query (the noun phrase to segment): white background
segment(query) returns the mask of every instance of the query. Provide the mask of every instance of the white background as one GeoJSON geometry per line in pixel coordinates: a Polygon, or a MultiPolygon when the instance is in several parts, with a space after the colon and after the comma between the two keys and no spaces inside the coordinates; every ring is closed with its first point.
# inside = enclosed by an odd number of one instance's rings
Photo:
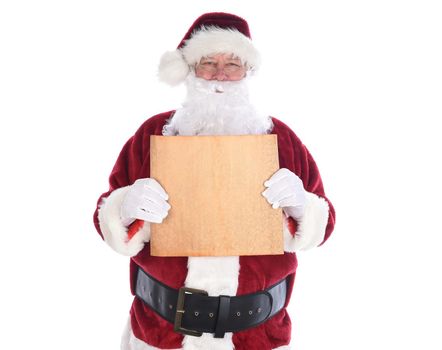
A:
{"type": "Polygon", "coordinates": [[[0,7],[0,90],[1,214],[0,293],[1,349],[118,349],[121,332],[126,321],[131,301],[128,276],[128,259],[112,252],[94,231],[92,216],[98,194],[107,190],[107,178],[122,145],[148,116],[180,106],[184,89],[167,87],[156,80],[156,66],[162,53],[175,48],[195,18],[207,11],[227,11],[243,16],[249,21],[254,41],[264,57],[258,92],[262,107],[291,126],[311,151],[319,165],[328,195],[337,209],[337,226],[327,245],[299,255],[300,264],[290,308],[293,322],[293,343],[296,350],[325,349],[441,349],[441,214],[440,119],[442,115],[442,20],[439,1],[376,0],[366,1],[296,1],[259,3],[255,1],[135,1],[131,0],[21,1],[2,1],[0,7]]]}

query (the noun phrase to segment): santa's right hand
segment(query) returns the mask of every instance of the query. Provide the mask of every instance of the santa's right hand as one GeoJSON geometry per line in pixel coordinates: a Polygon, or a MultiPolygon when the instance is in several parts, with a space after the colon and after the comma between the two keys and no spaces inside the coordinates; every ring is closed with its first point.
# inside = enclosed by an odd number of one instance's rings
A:
{"type": "Polygon", "coordinates": [[[134,184],[131,185],[122,203],[120,214],[123,225],[128,226],[136,219],[147,221],[153,223],[161,223],[168,214],[168,212],[171,207],[167,201],[168,199],[168,195],[160,184],[154,178],[144,178],[136,180],[134,184]]]}

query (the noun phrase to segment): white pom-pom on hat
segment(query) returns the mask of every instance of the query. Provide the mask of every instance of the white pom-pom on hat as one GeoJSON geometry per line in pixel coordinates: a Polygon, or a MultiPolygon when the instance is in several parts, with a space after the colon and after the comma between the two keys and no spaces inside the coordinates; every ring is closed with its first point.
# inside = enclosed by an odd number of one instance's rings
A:
{"type": "Polygon", "coordinates": [[[163,54],[160,61],[158,72],[158,76],[160,80],[172,86],[177,85],[183,81],[184,81],[190,70],[188,65],[179,49],[174,51],[169,51],[163,54]]]}

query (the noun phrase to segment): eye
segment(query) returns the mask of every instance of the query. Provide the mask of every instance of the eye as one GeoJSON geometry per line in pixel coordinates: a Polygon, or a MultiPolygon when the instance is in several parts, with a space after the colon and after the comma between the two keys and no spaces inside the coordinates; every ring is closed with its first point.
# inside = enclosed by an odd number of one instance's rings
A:
{"type": "Polygon", "coordinates": [[[236,67],[241,67],[241,65],[239,63],[235,62],[231,62],[227,63],[227,66],[236,67]]]}

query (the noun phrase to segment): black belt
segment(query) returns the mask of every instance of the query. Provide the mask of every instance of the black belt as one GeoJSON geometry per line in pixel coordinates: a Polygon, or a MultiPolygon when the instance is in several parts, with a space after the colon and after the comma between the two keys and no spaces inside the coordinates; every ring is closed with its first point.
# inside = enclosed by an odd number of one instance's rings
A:
{"type": "Polygon", "coordinates": [[[209,296],[206,291],[183,287],[177,290],[165,285],[146,273],[140,267],[138,269],[135,293],[144,303],[166,320],[174,324],[174,330],[179,333],[196,336],[201,336],[203,332],[214,333],[216,338],[223,338],[225,332],[234,332],[257,326],[277,314],[285,305],[287,289],[287,281],[284,279],[265,290],[250,294],[238,296],[228,296],[222,295],[215,297],[209,296]]]}

